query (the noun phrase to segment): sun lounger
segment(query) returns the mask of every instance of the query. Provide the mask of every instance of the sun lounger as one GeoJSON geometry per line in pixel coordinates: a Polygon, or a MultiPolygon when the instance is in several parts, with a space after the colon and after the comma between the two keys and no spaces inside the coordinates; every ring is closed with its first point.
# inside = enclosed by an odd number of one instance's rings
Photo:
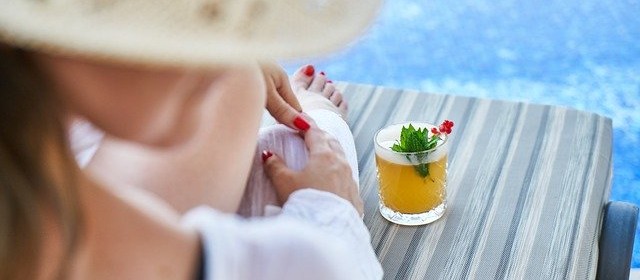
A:
{"type": "Polygon", "coordinates": [[[339,87],[350,102],[349,123],[354,133],[359,159],[361,194],[365,201],[365,221],[371,232],[373,246],[383,265],[386,279],[592,279],[622,279],[628,276],[637,212],[635,205],[608,203],[612,176],[612,125],[610,119],[596,114],[560,107],[447,95],[432,94],[365,85],[340,83],[339,87]],[[431,225],[412,227],[400,226],[387,222],[378,212],[378,195],[373,148],[373,134],[384,125],[412,120],[440,123],[443,119],[452,119],[456,124],[450,142],[448,189],[448,208],[444,217],[431,225]]]}

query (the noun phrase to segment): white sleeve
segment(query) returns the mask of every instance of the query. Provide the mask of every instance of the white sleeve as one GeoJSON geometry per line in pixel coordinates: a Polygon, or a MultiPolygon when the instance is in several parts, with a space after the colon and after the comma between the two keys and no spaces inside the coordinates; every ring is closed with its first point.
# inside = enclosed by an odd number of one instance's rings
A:
{"type": "Polygon", "coordinates": [[[75,118],[71,124],[68,133],[71,149],[79,166],[82,168],[86,167],[98,149],[104,137],[104,132],[96,128],[89,122],[83,119],[75,118]]]}
{"type": "Polygon", "coordinates": [[[382,279],[382,268],[371,246],[369,232],[356,211],[347,201],[331,193],[310,189],[295,191],[284,206],[281,215],[265,218],[242,219],[237,216],[224,214],[207,207],[201,207],[188,212],[183,219],[184,223],[198,229],[201,235],[204,260],[204,279],[382,279]]]}

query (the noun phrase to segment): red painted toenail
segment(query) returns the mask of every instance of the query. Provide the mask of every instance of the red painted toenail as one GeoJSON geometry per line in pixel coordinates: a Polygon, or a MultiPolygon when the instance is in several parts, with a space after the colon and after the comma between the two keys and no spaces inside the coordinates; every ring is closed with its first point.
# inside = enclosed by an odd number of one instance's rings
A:
{"type": "Polygon", "coordinates": [[[308,65],[304,68],[303,73],[308,76],[312,76],[314,74],[315,70],[313,66],[312,65],[308,65]]]}
{"type": "Polygon", "coordinates": [[[333,83],[332,80],[328,80],[325,82],[329,83],[333,83]]]}
{"type": "Polygon", "coordinates": [[[322,75],[325,75],[325,73],[323,71],[318,74],[322,75]]]}

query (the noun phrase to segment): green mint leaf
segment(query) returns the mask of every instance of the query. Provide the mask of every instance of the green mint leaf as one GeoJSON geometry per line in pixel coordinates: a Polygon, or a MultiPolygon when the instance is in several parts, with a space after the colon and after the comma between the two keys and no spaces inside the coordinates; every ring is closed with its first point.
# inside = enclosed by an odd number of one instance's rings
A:
{"type": "Polygon", "coordinates": [[[393,145],[392,150],[399,152],[416,152],[425,151],[433,147],[437,140],[432,137],[428,140],[428,132],[427,128],[417,129],[411,124],[407,127],[403,126],[401,130],[400,139],[393,145]]]}
{"type": "MultiPolygon", "coordinates": [[[[391,148],[393,151],[407,153],[412,153],[426,151],[435,148],[437,145],[438,140],[440,140],[439,136],[433,135],[429,138],[427,128],[417,129],[410,123],[407,127],[402,126],[400,137],[391,148]]],[[[416,159],[412,160],[407,154],[407,159],[411,162],[417,161],[414,166],[417,173],[423,178],[429,175],[428,163],[421,163],[428,154],[418,154],[416,159]]]]}
{"type": "Polygon", "coordinates": [[[391,148],[393,151],[397,152],[401,152],[405,149],[398,143],[394,144],[391,148]]]}
{"type": "Polygon", "coordinates": [[[429,150],[435,148],[437,145],[438,140],[440,140],[440,138],[436,135],[432,135],[432,136],[428,141],[426,147],[427,145],[427,150],[429,150]]]}

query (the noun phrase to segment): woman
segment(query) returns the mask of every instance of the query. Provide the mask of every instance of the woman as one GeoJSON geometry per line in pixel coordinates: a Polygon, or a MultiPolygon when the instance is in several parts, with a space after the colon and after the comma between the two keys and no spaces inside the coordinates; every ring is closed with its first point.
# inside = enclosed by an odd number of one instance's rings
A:
{"type": "MultiPolygon", "coordinates": [[[[219,160],[223,158],[234,158],[242,151],[228,147],[243,147],[237,142],[247,139],[246,135],[255,134],[255,129],[246,126],[244,120],[235,119],[230,133],[224,134],[217,130],[229,120],[230,116],[247,106],[239,101],[238,95],[228,95],[218,101],[216,109],[209,113],[219,115],[210,118],[199,131],[207,131],[171,148],[145,147],[109,136],[105,137],[88,135],[97,133],[83,123],[75,124],[74,142],[82,141],[82,137],[90,139],[81,145],[87,152],[77,149],[76,153],[81,153],[87,169],[95,176],[119,186],[134,186],[144,188],[159,196],[180,212],[184,212],[199,204],[206,204],[225,212],[238,212],[246,216],[262,215],[264,206],[280,204],[266,175],[263,171],[262,154],[275,154],[285,157],[289,167],[301,169],[306,164],[306,148],[302,139],[282,126],[267,126],[260,130],[258,148],[254,152],[254,142],[244,146],[251,148],[244,152],[256,154],[246,158],[253,161],[249,178],[224,176],[233,173],[241,173],[247,164],[237,160],[219,160]],[[248,191],[241,188],[230,189],[229,186],[244,185],[246,180],[248,191]],[[189,192],[173,187],[177,185],[189,185],[189,192]],[[242,208],[238,210],[238,202],[244,191],[244,200],[242,208]],[[224,180],[244,179],[245,181],[228,182],[224,180]],[[216,195],[223,192],[224,196],[216,195]]],[[[358,181],[356,157],[349,128],[343,120],[347,113],[347,101],[343,102],[341,94],[323,72],[317,73],[311,64],[301,68],[292,77],[293,90],[284,71],[272,63],[261,66],[267,84],[273,84],[267,91],[268,98],[276,101],[267,102],[267,109],[281,122],[296,130],[301,129],[296,126],[308,116],[300,115],[301,108],[319,121],[319,126],[340,140],[352,168],[354,180],[358,181]]],[[[112,82],[108,84],[128,84],[125,82],[112,82]]],[[[68,74],[77,80],[78,74],[68,74]]]]}
{"type": "MultiPolygon", "coordinates": [[[[166,19],[162,5],[181,12],[182,1],[132,1],[132,5],[102,1],[8,1],[0,14],[0,94],[3,98],[0,122],[0,166],[2,191],[0,197],[0,279],[154,279],[158,278],[175,279],[342,279],[381,278],[381,270],[369,242],[369,235],[362,222],[356,185],[341,146],[307,116],[298,114],[292,119],[285,120],[287,113],[281,115],[284,122],[301,130],[309,153],[306,165],[300,170],[287,169],[280,157],[268,151],[264,153],[266,171],[273,183],[282,212],[274,217],[246,220],[222,212],[237,211],[253,158],[263,108],[268,101],[287,95],[270,84],[282,76],[252,63],[225,64],[222,55],[199,57],[208,61],[206,67],[197,62],[191,51],[151,51],[135,35],[146,36],[139,20],[150,11],[135,5],[148,3],[166,19]],[[171,202],[180,212],[199,204],[211,206],[192,210],[181,218],[163,199],[163,185],[150,183],[143,188],[157,189],[157,196],[146,190],[119,185],[130,178],[118,175],[111,181],[109,170],[118,168],[108,164],[105,169],[80,169],[74,161],[66,135],[68,124],[77,117],[85,118],[109,135],[129,143],[135,150],[170,161],[172,168],[195,158],[212,160],[207,162],[196,162],[184,169],[210,167],[220,187],[212,198],[188,196],[182,201],[171,202]],[[129,20],[130,31],[118,24],[92,32],[83,31],[83,23],[100,24],[125,10],[130,17],[113,17],[119,21],[129,20]],[[201,157],[192,153],[210,153],[211,157],[201,157]],[[214,152],[195,148],[210,147],[214,152]],[[215,146],[205,141],[215,139],[215,146]],[[112,41],[124,39],[123,44],[112,41]]],[[[239,60],[242,54],[259,58],[258,48],[237,51],[226,42],[217,51],[239,60]]],[[[203,182],[188,182],[170,189],[199,194],[204,193],[210,177],[203,182]]],[[[197,10],[217,17],[216,8],[209,5],[197,10]]],[[[266,19],[282,12],[277,9],[266,9],[266,19]]],[[[316,76],[308,75],[306,91],[311,89],[316,76]]],[[[247,10],[254,17],[258,1],[247,10]]],[[[295,78],[294,83],[305,84],[305,79],[295,78]]],[[[153,172],[165,170],[151,166],[153,172]]],[[[257,24],[250,31],[261,30],[257,24]]]]}

